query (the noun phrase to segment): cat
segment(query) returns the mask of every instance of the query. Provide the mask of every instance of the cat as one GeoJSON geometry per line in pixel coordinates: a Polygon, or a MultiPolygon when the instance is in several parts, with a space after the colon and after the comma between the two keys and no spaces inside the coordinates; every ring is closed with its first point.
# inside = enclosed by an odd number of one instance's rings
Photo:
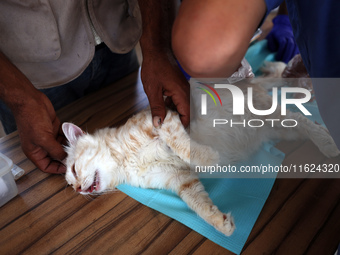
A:
{"type": "Polygon", "coordinates": [[[128,120],[125,125],[118,128],[106,128],[98,130],[92,135],[84,132],[78,127],[71,123],[63,123],[62,128],[69,144],[66,148],[68,156],[65,163],[67,168],[65,177],[67,182],[78,192],[84,195],[91,194],[99,194],[114,190],[117,185],[124,183],[143,188],[166,189],[176,192],[189,207],[208,223],[227,236],[231,235],[235,229],[235,223],[230,213],[222,213],[212,202],[195,172],[190,171],[190,164],[209,165],[217,163],[220,155],[210,147],[198,144],[190,140],[189,135],[181,123],[178,113],[169,110],[160,128],[154,128],[152,124],[152,116],[148,109],[137,114],[128,120]]]}
{"type": "MultiPolygon", "coordinates": [[[[65,149],[68,155],[66,159],[66,181],[78,192],[84,195],[91,194],[101,194],[115,189],[117,185],[124,183],[143,188],[164,189],[171,190],[179,195],[183,201],[205,221],[227,236],[231,235],[236,229],[234,220],[230,212],[226,213],[221,212],[212,202],[195,172],[190,170],[190,164],[204,166],[214,165],[222,159],[223,163],[232,163],[245,159],[260,147],[263,142],[272,139],[292,140],[301,139],[311,139],[318,147],[322,153],[328,157],[337,157],[340,153],[326,128],[311,121],[301,114],[288,111],[285,118],[298,120],[299,125],[293,128],[284,128],[275,123],[275,127],[252,128],[246,127],[242,129],[237,128],[219,129],[212,132],[203,119],[198,116],[191,123],[190,136],[181,123],[178,113],[168,110],[166,117],[160,127],[156,128],[152,126],[152,118],[150,110],[145,110],[130,118],[123,126],[116,128],[106,128],[98,130],[93,134],[86,133],[72,123],[63,123],[62,128],[69,144],[65,149]]],[[[245,80],[237,83],[240,88],[247,94],[246,87],[252,85],[254,93],[254,108],[259,109],[270,109],[272,100],[261,84],[245,80]]],[[[220,95],[224,100],[224,106],[218,110],[227,118],[236,118],[231,114],[232,102],[230,91],[224,90],[220,95]]],[[[236,122],[243,119],[260,118],[282,119],[280,112],[280,106],[271,116],[254,116],[247,108],[244,116],[239,116],[236,122]]],[[[199,107],[197,102],[193,102],[192,107],[199,107]]]]}

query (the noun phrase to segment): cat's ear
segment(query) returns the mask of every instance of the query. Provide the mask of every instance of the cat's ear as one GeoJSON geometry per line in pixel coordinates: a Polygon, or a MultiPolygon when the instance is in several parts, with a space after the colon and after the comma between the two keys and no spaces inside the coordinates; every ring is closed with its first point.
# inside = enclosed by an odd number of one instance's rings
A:
{"type": "Polygon", "coordinates": [[[78,137],[82,136],[84,133],[82,129],[75,125],[74,124],[65,122],[65,123],[62,124],[62,129],[66,137],[70,144],[74,144],[77,141],[78,137]]]}

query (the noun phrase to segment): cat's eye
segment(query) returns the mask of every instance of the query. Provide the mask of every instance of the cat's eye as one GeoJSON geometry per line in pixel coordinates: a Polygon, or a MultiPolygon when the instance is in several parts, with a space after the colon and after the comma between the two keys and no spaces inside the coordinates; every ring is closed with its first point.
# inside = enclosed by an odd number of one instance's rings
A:
{"type": "Polygon", "coordinates": [[[74,163],[71,169],[72,172],[75,177],[76,179],[77,177],[77,175],[75,169],[75,165],[74,163]]]}

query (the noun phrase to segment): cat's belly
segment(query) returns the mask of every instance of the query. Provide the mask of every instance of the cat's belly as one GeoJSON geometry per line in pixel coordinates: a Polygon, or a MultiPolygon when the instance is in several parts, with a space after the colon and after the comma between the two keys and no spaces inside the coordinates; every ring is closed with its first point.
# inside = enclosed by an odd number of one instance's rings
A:
{"type": "Polygon", "coordinates": [[[145,188],[162,189],[168,189],[169,185],[173,178],[174,178],[179,174],[186,172],[190,173],[190,168],[188,164],[178,158],[173,158],[166,161],[156,161],[151,164],[146,168],[141,168],[135,169],[131,171],[129,180],[129,184],[133,186],[145,188]]]}

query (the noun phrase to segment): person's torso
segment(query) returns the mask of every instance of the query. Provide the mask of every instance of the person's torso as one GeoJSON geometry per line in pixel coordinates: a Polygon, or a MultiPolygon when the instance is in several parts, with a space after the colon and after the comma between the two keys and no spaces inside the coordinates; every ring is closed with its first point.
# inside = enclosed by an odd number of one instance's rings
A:
{"type": "Polygon", "coordinates": [[[93,27],[100,38],[114,53],[126,53],[132,50],[140,38],[141,32],[141,17],[137,0],[83,0],[75,1],[47,0],[24,1],[16,0],[0,1],[0,49],[30,80],[38,88],[46,88],[64,84],[80,75],[92,59],[96,42],[94,36],[93,27]]]}

